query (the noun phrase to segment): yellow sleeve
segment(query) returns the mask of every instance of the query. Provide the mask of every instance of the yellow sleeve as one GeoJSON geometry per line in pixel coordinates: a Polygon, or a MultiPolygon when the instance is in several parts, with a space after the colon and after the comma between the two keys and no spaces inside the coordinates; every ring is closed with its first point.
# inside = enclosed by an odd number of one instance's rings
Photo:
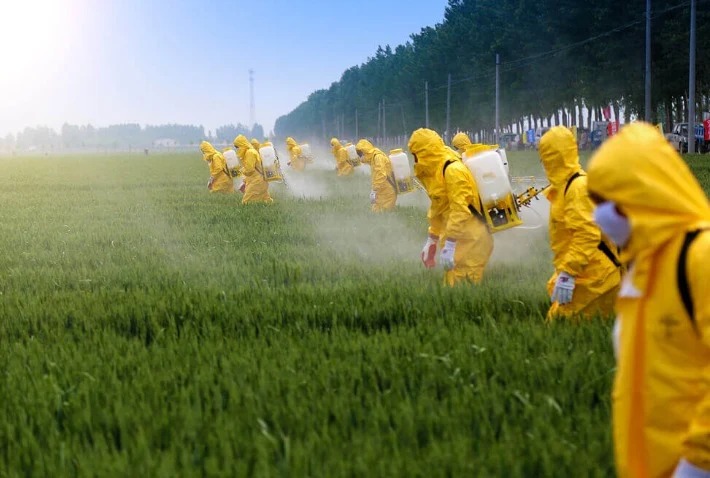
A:
{"type": "Polygon", "coordinates": [[[348,154],[346,148],[342,148],[338,151],[337,160],[338,165],[342,165],[342,163],[344,163],[348,162],[348,154]]]}
{"type": "MultiPolygon", "coordinates": [[[[710,270],[707,266],[710,255],[710,230],[700,234],[691,245],[688,252],[687,273],[689,286],[694,307],[695,320],[703,342],[706,348],[710,349],[710,270]]],[[[695,409],[688,432],[683,443],[683,457],[692,464],[705,470],[710,470],[710,406],[710,393],[706,387],[706,393],[704,398],[695,409]]],[[[704,372],[705,376],[700,380],[707,385],[710,381],[710,367],[705,367],[704,372]]]]}
{"type": "Polygon", "coordinates": [[[245,176],[252,175],[256,170],[258,159],[257,153],[251,149],[245,153],[245,157],[243,163],[243,169],[245,176]]]}
{"type": "Polygon", "coordinates": [[[461,238],[464,234],[466,230],[466,226],[470,221],[472,214],[468,206],[474,202],[478,202],[478,194],[471,174],[465,165],[459,162],[454,162],[446,169],[445,176],[446,189],[449,203],[449,211],[448,220],[446,226],[446,236],[455,240],[461,238]]]}
{"type": "Polygon", "coordinates": [[[295,146],[289,150],[291,161],[295,161],[301,156],[302,152],[300,147],[299,146],[295,146]]]}
{"type": "Polygon", "coordinates": [[[378,192],[388,187],[387,172],[387,167],[386,160],[388,159],[377,153],[373,158],[372,165],[372,172],[371,189],[378,192]]]}
{"type": "Polygon", "coordinates": [[[593,205],[587,193],[587,177],[583,176],[572,182],[565,196],[565,229],[570,235],[569,244],[557,268],[573,276],[578,276],[584,270],[593,254],[597,252],[601,237],[601,232],[593,220],[593,205]]]}
{"type": "Polygon", "coordinates": [[[210,164],[210,175],[213,177],[217,177],[221,172],[225,172],[227,168],[226,167],[226,161],[222,154],[216,153],[212,157],[210,164]]]}
{"type": "Polygon", "coordinates": [[[432,202],[428,211],[427,216],[430,225],[428,229],[428,234],[435,236],[440,237],[444,231],[445,225],[444,216],[442,213],[442,207],[437,200],[432,199],[432,202]]]}

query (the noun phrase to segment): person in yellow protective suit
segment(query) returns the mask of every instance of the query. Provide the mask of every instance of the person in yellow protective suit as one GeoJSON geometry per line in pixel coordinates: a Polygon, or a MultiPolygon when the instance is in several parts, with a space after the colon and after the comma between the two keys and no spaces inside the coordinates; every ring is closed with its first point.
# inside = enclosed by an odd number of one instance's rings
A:
{"type": "Polygon", "coordinates": [[[478,143],[472,143],[470,139],[466,133],[460,132],[453,136],[452,143],[451,143],[454,148],[456,148],[458,154],[461,155],[465,152],[468,147],[474,145],[481,151],[492,150],[498,149],[498,145],[493,145],[478,143]]]}
{"type": "Polygon", "coordinates": [[[234,145],[237,149],[237,153],[240,159],[244,176],[245,189],[242,204],[257,202],[264,202],[269,203],[273,202],[268,190],[268,184],[263,176],[263,168],[258,151],[254,149],[247,138],[243,135],[238,135],[234,141],[234,145]]]}
{"type": "Polygon", "coordinates": [[[202,141],[200,145],[200,149],[203,154],[203,159],[209,164],[210,174],[210,178],[208,184],[208,188],[211,192],[234,193],[234,188],[233,179],[229,173],[224,156],[219,152],[207,141],[202,141]]]}
{"type": "Polygon", "coordinates": [[[684,161],[656,128],[646,123],[634,123],[623,128],[600,147],[589,163],[588,192],[597,205],[593,216],[604,232],[622,248],[621,260],[631,265],[624,277],[616,304],[617,320],[613,330],[617,363],[613,394],[613,433],[618,477],[710,477],[710,258],[710,207],[708,199],[684,161]]]}
{"type": "Polygon", "coordinates": [[[338,153],[342,146],[340,142],[337,138],[333,137],[330,141],[331,146],[331,150],[333,157],[337,165],[338,157],[338,153]]]}
{"type": "Polygon", "coordinates": [[[374,147],[367,139],[360,139],[356,145],[356,149],[363,162],[370,164],[371,170],[371,187],[370,196],[371,210],[374,212],[381,212],[390,210],[394,208],[396,204],[397,195],[394,176],[390,159],[385,153],[374,147]]]}
{"type": "Polygon", "coordinates": [[[336,170],[338,176],[348,176],[353,173],[354,169],[352,165],[348,160],[348,155],[347,151],[343,146],[340,141],[335,138],[331,139],[332,151],[335,157],[336,161],[336,170]]]}
{"type": "Polygon", "coordinates": [[[251,144],[254,149],[258,152],[262,145],[258,139],[254,138],[253,137],[250,141],[251,144]]]}
{"type": "Polygon", "coordinates": [[[605,239],[593,219],[593,205],[587,193],[587,177],[579,162],[576,139],[566,127],[558,126],[550,129],[541,139],[538,152],[550,184],[545,193],[550,203],[549,230],[550,245],[553,253],[553,263],[555,270],[547,285],[552,303],[547,315],[548,321],[557,317],[605,315],[613,313],[614,300],[618,291],[621,274],[620,265],[615,246],[605,239]]]}
{"type": "Polygon", "coordinates": [[[427,215],[429,223],[429,236],[422,251],[421,258],[427,268],[434,267],[437,244],[444,240],[444,245],[439,257],[446,271],[445,283],[451,286],[463,281],[478,283],[482,280],[484,271],[493,250],[493,239],[481,211],[481,201],[477,185],[470,171],[444,143],[440,136],[434,131],[422,128],[415,131],[410,138],[408,146],[414,157],[414,171],[432,201],[427,215]]]}
{"type": "Polygon", "coordinates": [[[304,171],[306,164],[305,158],[302,157],[302,151],[300,147],[294,139],[290,137],[286,137],[286,143],[287,147],[290,157],[290,162],[287,164],[296,171],[304,171]]]}

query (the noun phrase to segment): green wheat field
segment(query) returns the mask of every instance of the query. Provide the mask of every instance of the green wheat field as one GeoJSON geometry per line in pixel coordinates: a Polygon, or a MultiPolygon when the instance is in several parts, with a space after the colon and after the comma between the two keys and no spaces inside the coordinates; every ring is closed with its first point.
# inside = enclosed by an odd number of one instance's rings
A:
{"type": "MultiPolygon", "coordinates": [[[[548,302],[544,286],[551,272],[544,200],[525,213],[526,228],[496,234],[496,250],[482,285],[444,288],[441,269],[426,271],[418,259],[426,234],[426,196],[420,191],[402,197],[394,214],[374,215],[368,211],[369,178],[366,169],[349,178],[336,178],[327,155],[301,175],[289,174],[290,186],[272,184],[273,205],[240,205],[241,195],[221,196],[207,193],[208,166],[196,154],[0,157],[0,407],[0,476],[104,476],[135,477],[247,476],[264,477],[612,476],[613,460],[610,427],[610,391],[614,370],[609,317],[582,323],[544,323],[548,302]]],[[[510,152],[511,174],[543,176],[534,152],[510,152]]],[[[710,181],[710,161],[707,156],[687,156],[707,192],[710,181]]]]}

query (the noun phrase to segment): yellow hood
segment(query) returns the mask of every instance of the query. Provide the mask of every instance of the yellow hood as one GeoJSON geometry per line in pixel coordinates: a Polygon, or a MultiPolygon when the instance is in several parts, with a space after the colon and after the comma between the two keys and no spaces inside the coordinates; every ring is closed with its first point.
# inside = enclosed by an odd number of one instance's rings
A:
{"type": "Polygon", "coordinates": [[[452,146],[460,152],[463,153],[466,149],[466,148],[472,144],[470,138],[465,133],[461,132],[455,135],[452,140],[452,146]]]}
{"type": "Polygon", "coordinates": [[[337,138],[332,138],[330,142],[332,148],[330,149],[335,156],[342,147],[342,145],[340,142],[337,138]]]}
{"type": "Polygon", "coordinates": [[[442,170],[444,162],[450,159],[454,160],[458,159],[452,151],[448,149],[440,136],[435,131],[424,128],[420,128],[414,132],[410,138],[408,145],[409,151],[416,156],[417,161],[414,166],[415,174],[419,179],[433,178],[438,172],[442,170]]]}
{"type": "Polygon", "coordinates": [[[259,141],[255,138],[252,138],[250,141],[251,146],[257,150],[259,149],[261,145],[259,141]]]}
{"type": "Polygon", "coordinates": [[[292,149],[298,145],[296,141],[291,137],[287,137],[286,139],[286,143],[287,147],[289,150],[292,149]]]}
{"type": "Polygon", "coordinates": [[[233,143],[237,149],[238,155],[243,160],[246,153],[250,149],[254,149],[249,141],[245,136],[240,134],[235,139],[233,143]]]}
{"type": "Polygon", "coordinates": [[[206,162],[207,161],[211,160],[212,156],[217,152],[215,148],[208,142],[203,140],[200,144],[200,149],[203,154],[203,158],[206,162]]]}
{"type": "Polygon", "coordinates": [[[591,159],[588,170],[588,188],[591,194],[603,200],[613,201],[628,218],[632,228],[631,239],[624,252],[625,260],[633,259],[644,249],[652,249],[683,232],[710,222],[710,207],[706,195],[684,161],[656,128],[646,123],[635,123],[625,127],[617,134],[604,143],[591,159]]]}
{"type": "Polygon", "coordinates": [[[543,135],[540,141],[539,148],[539,153],[541,161],[552,187],[557,189],[564,188],[569,178],[576,173],[582,170],[579,161],[577,144],[574,136],[569,129],[563,126],[555,126],[543,135]]]}
{"type": "Polygon", "coordinates": [[[370,165],[375,154],[386,154],[377,148],[369,141],[365,139],[360,139],[356,145],[356,150],[361,151],[363,154],[362,162],[370,165]]]}

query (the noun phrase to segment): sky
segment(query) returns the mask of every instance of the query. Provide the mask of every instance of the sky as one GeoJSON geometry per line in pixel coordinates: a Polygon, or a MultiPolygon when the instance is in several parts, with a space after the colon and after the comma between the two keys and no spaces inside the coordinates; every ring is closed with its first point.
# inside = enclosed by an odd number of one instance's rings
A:
{"type": "Polygon", "coordinates": [[[204,125],[206,132],[224,124],[250,123],[249,70],[254,69],[255,120],[269,133],[278,117],[293,110],[315,90],[329,87],[346,69],[366,62],[380,44],[394,47],[409,40],[410,35],[442,22],[447,0],[115,0],[0,0],[0,136],[20,131],[27,126],[47,125],[59,131],[63,123],[103,126],[120,123],[161,124],[172,123],[204,125]]]}

